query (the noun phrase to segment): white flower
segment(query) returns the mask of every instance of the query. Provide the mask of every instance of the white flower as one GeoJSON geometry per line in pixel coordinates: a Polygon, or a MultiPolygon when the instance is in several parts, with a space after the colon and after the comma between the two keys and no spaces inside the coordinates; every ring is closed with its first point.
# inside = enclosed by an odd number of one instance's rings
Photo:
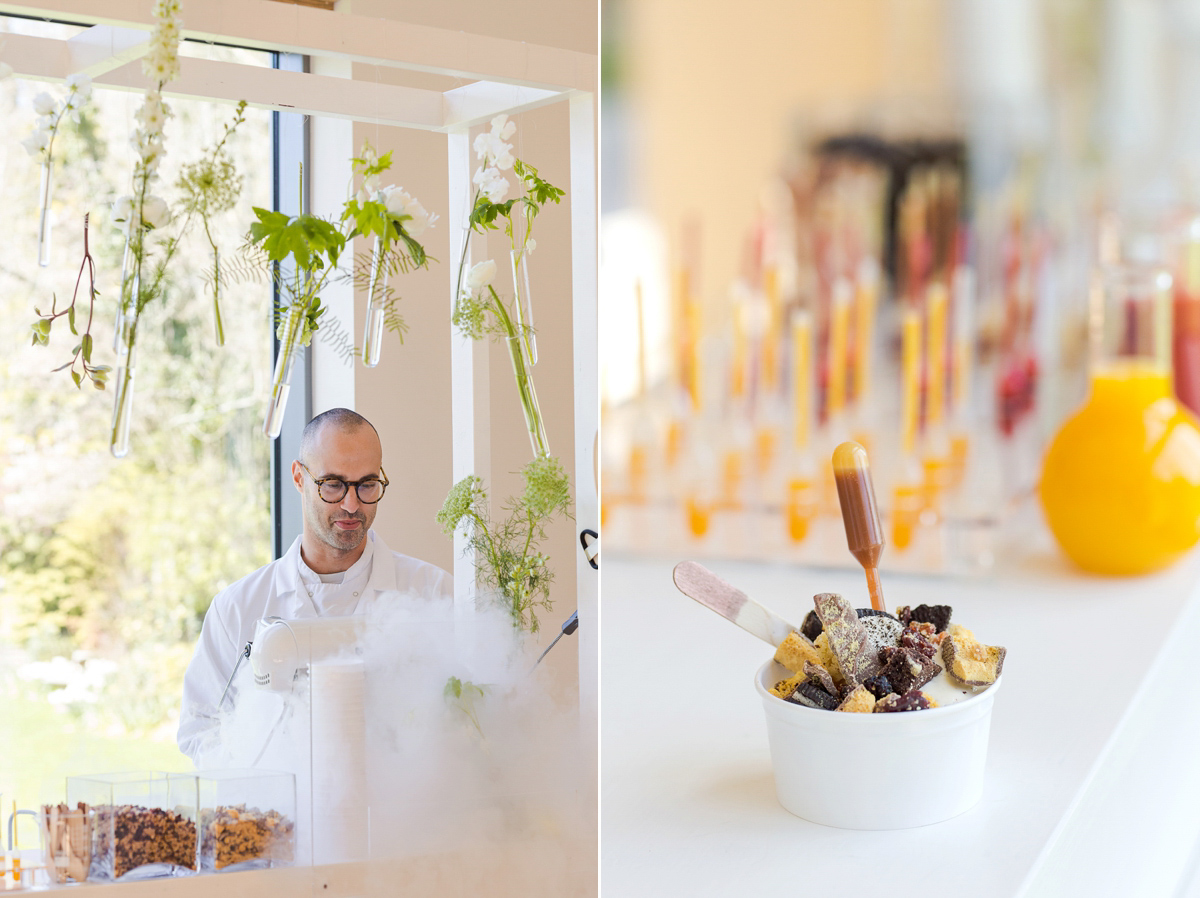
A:
{"type": "Polygon", "coordinates": [[[477,136],[474,146],[477,157],[485,166],[506,170],[512,167],[515,162],[511,152],[511,145],[502,141],[494,132],[490,133],[486,132],[477,136]]]}
{"type": "Polygon", "coordinates": [[[384,203],[389,213],[395,216],[400,216],[405,214],[409,203],[412,199],[408,193],[401,188],[395,185],[389,185],[384,191],[384,203]]]}
{"type": "Polygon", "coordinates": [[[408,216],[408,220],[404,222],[405,231],[412,237],[417,237],[436,222],[438,216],[427,211],[419,201],[397,185],[391,185],[383,190],[384,200],[387,209],[390,214],[397,217],[408,216]]]}
{"type": "Polygon", "coordinates": [[[33,104],[34,110],[40,115],[45,116],[52,115],[56,110],[57,104],[53,97],[48,93],[43,91],[39,93],[34,97],[33,104]]]}
{"type": "Polygon", "coordinates": [[[35,127],[40,131],[50,133],[54,127],[54,117],[51,115],[39,116],[35,123],[35,127]]]}
{"type": "Polygon", "coordinates": [[[148,195],[143,199],[142,210],[142,221],[144,226],[151,229],[163,227],[171,221],[171,213],[165,201],[154,195],[148,195]]]}
{"type": "Polygon", "coordinates": [[[507,194],[510,186],[508,181],[504,178],[494,169],[492,169],[493,175],[485,184],[481,185],[483,193],[491,203],[499,203],[503,201],[507,194]]]}
{"type": "Polygon", "coordinates": [[[49,140],[49,135],[44,131],[40,130],[36,130],[21,142],[29,155],[35,155],[43,151],[47,147],[49,140]]]}
{"type": "Polygon", "coordinates": [[[495,117],[491,122],[492,133],[498,138],[502,140],[508,140],[515,133],[516,127],[515,122],[509,122],[506,114],[502,114],[495,117]]]}
{"type": "Polygon", "coordinates": [[[481,168],[476,171],[473,180],[490,202],[495,203],[501,202],[507,194],[510,186],[507,180],[500,174],[499,170],[493,167],[481,168]]]}
{"type": "Polygon", "coordinates": [[[147,132],[155,133],[161,131],[165,123],[164,111],[161,103],[153,102],[149,96],[147,99],[135,114],[135,118],[139,121],[147,132]]]}
{"type": "Polygon", "coordinates": [[[127,222],[133,216],[133,201],[131,196],[124,195],[117,198],[113,205],[113,220],[117,222],[127,222]]]}
{"type": "Polygon", "coordinates": [[[437,216],[428,212],[419,201],[413,198],[407,207],[406,212],[412,219],[405,223],[405,230],[414,238],[419,236],[437,220],[437,216]]]}
{"type": "Polygon", "coordinates": [[[77,73],[67,77],[66,84],[70,92],[75,94],[79,103],[85,102],[90,97],[92,90],[92,79],[88,75],[81,73],[77,73]]]}
{"type": "Polygon", "coordinates": [[[536,248],[536,240],[531,238],[526,241],[525,248],[525,252],[530,255],[536,248]]]}
{"type": "Polygon", "coordinates": [[[488,259],[473,266],[468,273],[466,280],[466,288],[472,296],[477,294],[495,278],[497,271],[497,266],[494,260],[488,259]]]}
{"type": "Polygon", "coordinates": [[[0,80],[7,79],[13,75],[13,68],[8,64],[0,61],[0,80]]]}

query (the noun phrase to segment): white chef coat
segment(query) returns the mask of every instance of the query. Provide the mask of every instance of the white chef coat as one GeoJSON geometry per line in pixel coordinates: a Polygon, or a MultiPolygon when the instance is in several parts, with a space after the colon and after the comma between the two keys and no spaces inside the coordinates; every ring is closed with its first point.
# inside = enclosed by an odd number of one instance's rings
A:
{"type": "Polygon", "coordinates": [[[370,604],[390,594],[453,601],[452,577],[440,567],[391,551],[372,529],[362,556],[344,575],[340,583],[330,583],[309,568],[300,555],[301,538],[297,538],[283,556],[218,592],[206,614],[196,651],[186,671],[177,741],[182,752],[195,760],[218,734],[218,705],[240,655],[254,636],[258,620],[273,615],[287,620],[363,613],[370,604]]]}

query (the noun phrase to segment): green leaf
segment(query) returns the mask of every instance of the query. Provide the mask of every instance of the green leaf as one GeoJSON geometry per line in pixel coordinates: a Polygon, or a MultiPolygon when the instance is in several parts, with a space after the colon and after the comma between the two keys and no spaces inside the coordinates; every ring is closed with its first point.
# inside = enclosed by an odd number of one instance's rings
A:
{"type": "Polygon", "coordinates": [[[81,348],[84,361],[90,363],[93,344],[92,336],[88,333],[85,333],[82,338],[81,348]]]}
{"type": "Polygon", "coordinates": [[[72,368],[71,373],[72,378],[77,388],[81,387],[82,376],[79,371],[72,368]]]}
{"type": "Polygon", "coordinates": [[[456,677],[450,677],[444,690],[444,695],[447,697],[461,698],[462,694],[462,682],[456,677]]]}
{"type": "Polygon", "coordinates": [[[78,333],[75,322],[76,307],[72,304],[68,310],[68,321],[71,332],[77,335],[78,333]]]}

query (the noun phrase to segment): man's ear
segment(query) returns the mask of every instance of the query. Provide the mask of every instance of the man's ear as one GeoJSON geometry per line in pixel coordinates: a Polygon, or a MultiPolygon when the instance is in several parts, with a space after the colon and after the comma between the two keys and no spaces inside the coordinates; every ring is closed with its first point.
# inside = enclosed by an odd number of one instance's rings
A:
{"type": "Polygon", "coordinates": [[[303,492],[303,471],[298,460],[292,462],[291,470],[294,483],[298,492],[303,492]]]}

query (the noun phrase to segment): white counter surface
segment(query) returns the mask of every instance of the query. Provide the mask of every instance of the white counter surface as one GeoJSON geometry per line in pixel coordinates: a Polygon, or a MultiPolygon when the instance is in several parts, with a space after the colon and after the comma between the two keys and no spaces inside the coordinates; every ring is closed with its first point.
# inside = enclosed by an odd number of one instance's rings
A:
{"type": "MultiPolygon", "coordinates": [[[[1189,895],[1200,816],[1200,773],[1180,777],[1177,765],[1200,756],[1200,714],[1192,710],[1187,672],[1200,684],[1191,643],[1200,638],[1200,595],[1192,596],[1200,567],[1194,555],[1162,574],[1131,580],[1096,579],[1071,570],[1049,546],[1006,573],[982,581],[891,575],[883,580],[887,605],[950,603],[956,621],[972,629],[981,641],[1008,647],[1003,688],[995,701],[984,799],[961,817],[928,827],[890,832],[857,832],[820,826],[790,815],[776,802],[763,711],[751,679],[772,649],[677,591],[670,578],[675,559],[641,560],[605,555],[602,568],[601,767],[601,880],[603,896],[882,895],[1189,895]]],[[[706,566],[798,626],[817,592],[839,591],[857,605],[868,605],[862,572],[713,561],[706,566]]],[[[913,772],[935,778],[937,769],[913,772]]]]}

